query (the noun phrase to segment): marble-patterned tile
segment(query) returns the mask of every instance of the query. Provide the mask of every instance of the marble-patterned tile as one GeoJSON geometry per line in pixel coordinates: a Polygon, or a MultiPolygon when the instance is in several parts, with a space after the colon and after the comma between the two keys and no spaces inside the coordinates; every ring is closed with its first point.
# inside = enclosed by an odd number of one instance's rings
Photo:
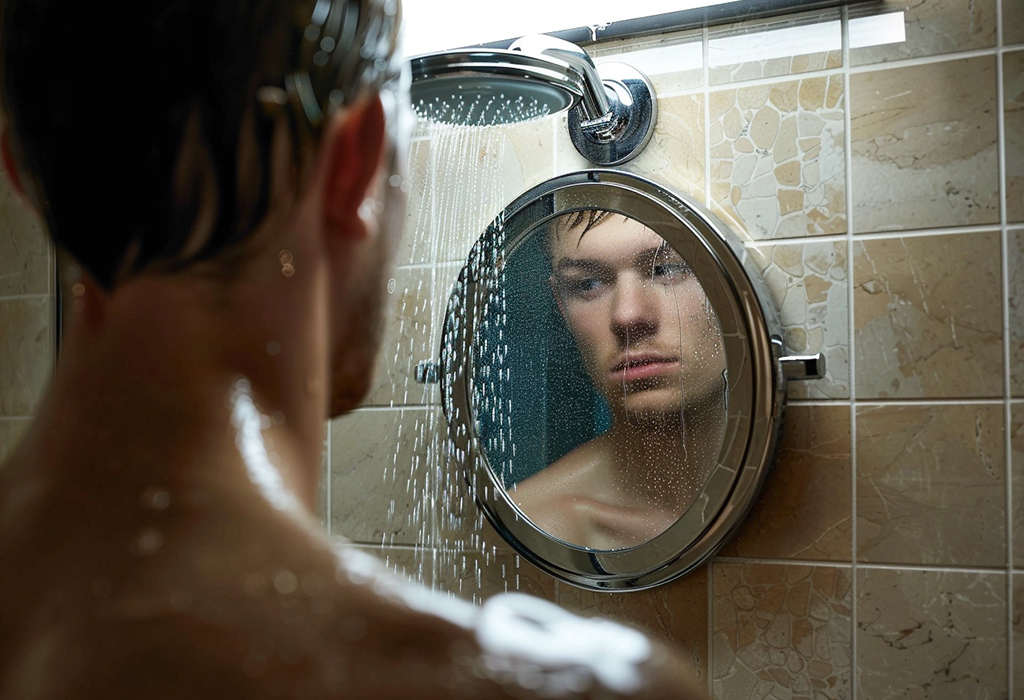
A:
{"type": "Polygon", "coordinates": [[[48,293],[50,289],[50,244],[40,220],[26,205],[14,190],[2,168],[0,168],[0,297],[5,296],[48,293]]]}
{"type": "Polygon", "coordinates": [[[710,190],[713,203],[741,222],[754,239],[763,239],[846,233],[846,190],[844,140],[844,100],[842,75],[830,75],[715,92],[709,95],[710,190]]]}
{"type": "Polygon", "coordinates": [[[879,698],[993,700],[1007,697],[1007,610],[1005,574],[939,571],[859,569],[857,584],[857,660],[858,698],[866,700],[879,698]]]}
{"type": "Polygon", "coordinates": [[[818,380],[789,382],[788,393],[789,398],[842,399],[850,397],[849,344],[848,256],[846,242],[806,242],[758,247],[754,259],[759,261],[765,281],[780,313],[786,351],[795,354],[823,353],[826,363],[826,376],[818,380]]]}
{"type": "Polygon", "coordinates": [[[726,556],[850,562],[852,549],[852,482],[850,409],[846,405],[816,406],[791,405],[786,409],[777,460],[762,491],[736,536],[721,552],[726,556]]]}
{"type": "Polygon", "coordinates": [[[606,593],[583,589],[564,583],[558,583],[558,603],[569,610],[588,616],[599,616],[615,620],[642,630],[679,648],[686,658],[691,661],[700,682],[706,682],[709,671],[708,628],[709,584],[710,568],[704,565],[675,580],[652,589],[622,593],[606,593]]]}
{"type": "Polygon", "coordinates": [[[1003,382],[1000,236],[996,231],[965,234],[888,238],[855,242],[853,255],[854,317],[855,396],[859,399],[878,398],[920,398],[1003,397],[1003,382]]]}
{"type": "Polygon", "coordinates": [[[1011,397],[1024,398],[1024,229],[1009,231],[1007,235],[1008,303],[1009,325],[1009,373],[1011,397]]]}
{"type": "Polygon", "coordinates": [[[999,221],[999,200],[995,62],[993,55],[851,74],[849,105],[851,117],[852,213],[854,232],[886,231],[994,223],[999,221]]]}
{"type": "Polygon", "coordinates": [[[790,698],[845,699],[851,696],[852,579],[850,569],[821,566],[798,566],[749,563],[714,563],[713,568],[713,659],[712,679],[715,697],[732,700],[746,700],[766,698],[790,698]]]}
{"type": "Polygon", "coordinates": [[[374,381],[363,404],[367,406],[395,406],[437,403],[437,385],[417,383],[415,379],[416,367],[420,361],[432,359],[437,353],[431,344],[432,325],[441,321],[443,308],[439,309],[434,302],[433,287],[433,272],[431,267],[397,268],[387,283],[389,315],[374,374],[374,381]]]}
{"type": "Polygon", "coordinates": [[[1004,45],[1019,44],[1024,43],[1024,4],[1017,0],[1001,0],[1002,6],[1002,40],[1004,45]]]}
{"type": "Polygon", "coordinates": [[[807,72],[840,68],[842,64],[842,31],[839,13],[833,9],[806,14],[790,15],[779,18],[726,25],[709,30],[708,45],[709,80],[712,86],[741,81],[792,75],[807,72]]]}
{"type": "Polygon", "coordinates": [[[13,419],[0,418],[0,464],[12,454],[18,443],[28,429],[31,422],[29,419],[11,418],[13,419]]]}
{"type": "Polygon", "coordinates": [[[1005,194],[1006,200],[1007,222],[1024,222],[1024,50],[1002,53],[1003,69],[1003,99],[1005,162],[1005,194]]]}
{"type": "Polygon", "coordinates": [[[644,73],[653,84],[656,96],[669,96],[682,91],[698,89],[703,85],[703,35],[700,29],[604,42],[586,49],[600,70],[601,64],[609,61],[625,63],[644,73]]]}
{"type": "Polygon", "coordinates": [[[435,526],[436,479],[440,410],[435,408],[409,408],[405,409],[363,409],[331,421],[331,533],[359,543],[390,545],[430,544],[435,526]]]}
{"type": "Polygon", "coordinates": [[[1010,430],[1012,505],[1012,522],[1013,542],[1012,563],[1015,568],[1024,568],[1024,403],[1014,402],[1011,406],[1011,417],[1010,430]]]}
{"type": "Polygon", "coordinates": [[[659,182],[703,204],[706,190],[704,165],[704,98],[700,95],[687,95],[659,99],[659,113],[653,136],[644,150],[633,160],[619,167],[659,182]]]}
{"type": "Polygon", "coordinates": [[[0,417],[26,417],[32,415],[49,379],[55,359],[53,338],[54,312],[51,296],[41,296],[28,298],[0,300],[0,360],[0,417]]]}
{"type": "MultiPolygon", "coordinates": [[[[853,66],[987,48],[996,46],[996,0],[883,0],[862,8],[851,6],[849,26],[850,42],[850,61],[853,66]],[[887,16],[903,12],[902,22],[904,31],[904,40],[878,44],[877,25],[880,16],[887,16]]],[[[890,19],[899,22],[898,16],[890,19]]]]}
{"type": "Polygon", "coordinates": [[[857,558],[861,562],[892,564],[916,564],[1001,567],[1006,565],[1006,478],[1003,413],[1002,405],[942,405],[859,407],[856,414],[856,486],[857,558]]]}

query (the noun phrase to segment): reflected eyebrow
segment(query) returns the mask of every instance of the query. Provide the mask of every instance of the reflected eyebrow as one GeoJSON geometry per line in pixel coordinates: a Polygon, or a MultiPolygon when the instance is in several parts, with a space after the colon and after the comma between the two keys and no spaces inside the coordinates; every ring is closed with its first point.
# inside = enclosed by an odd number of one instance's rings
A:
{"type": "Polygon", "coordinates": [[[559,260],[555,268],[555,272],[561,272],[570,269],[577,269],[585,271],[601,271],[610,269],[610,266],[605,262],[593,259],[581,258],[579,259],[566,257],[559,260]]]}
{"type": "Polygon", "coordinates": [[[664,260],[666,259],[675,262],[685,262],[678,252],[665,241],[660,245],[637,253],[634,257],[634,264],[638,266],[650,266],[660,259],[664,260]]]}

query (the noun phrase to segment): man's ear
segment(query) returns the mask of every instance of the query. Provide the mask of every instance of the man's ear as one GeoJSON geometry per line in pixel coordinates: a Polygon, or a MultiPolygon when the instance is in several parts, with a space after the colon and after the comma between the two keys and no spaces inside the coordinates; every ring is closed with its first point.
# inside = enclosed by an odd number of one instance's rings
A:
{"type": "Polygon", "coordinates": [[[374,96],[358,103],[339,116],[335,124],[335,133],[327,139],[327,150],[325,154],[325,185],[323,209],[326,222],[360,236],[366,233],[366,225],[358,216],[359,209],[368,194],[379,165],[385,141],[385,117],[380,97],[374,96]]]}

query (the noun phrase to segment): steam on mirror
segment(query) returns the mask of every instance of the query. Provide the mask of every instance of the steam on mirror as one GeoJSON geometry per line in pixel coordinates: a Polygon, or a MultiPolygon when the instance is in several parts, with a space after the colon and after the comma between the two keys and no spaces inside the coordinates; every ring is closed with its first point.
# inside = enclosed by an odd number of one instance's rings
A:
{"type": "Polygon", "coordinates": [[[525,558],[560,579],[582,587],[610,590],[651,587],[693,570],[722,546],[749,510],[769,471],[779,428],[787,379],[810,377],[825,371],[818,357],[784,358],[777,314],[737,238],[698,205],[650,181],[617,170],[590,170],[559,176],[523,194],[494,221],[474,247],[448,303],[442,351],[440,379],[453,456],[462,464],[474,497],[492,525],[525,558]]]}

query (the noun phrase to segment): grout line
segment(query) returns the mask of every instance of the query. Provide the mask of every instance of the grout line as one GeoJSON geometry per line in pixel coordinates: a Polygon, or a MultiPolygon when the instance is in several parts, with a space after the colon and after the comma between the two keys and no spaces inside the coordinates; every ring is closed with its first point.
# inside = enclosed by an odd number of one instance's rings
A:
{"type": "Polygon", "coordinates": [[[333,482],[332,475],[333,471],[332,448],[332,421],[328,419],[326,434],[326,473],[325,477],[326,481],[325,487],[326,491],[325,498],[325,523],[328,536],[333,536],[333,511],[332,494],[333,490],[332,486],[333,482]]]}
{"type": "Polygon", "coordinates": [[[711,125],[710,118],[710,79],[709,56],[709,31],[706,25],[702,30],[702,90],[704,146],[704,204],[710,211],[712,207],[712,198],[711,194],[712,184],[710,132],[711,125]]]}
{"type": "Polygon", "coordinates": [[[858,570],[920,571],[925,572],[984,574],[993,574],[1006,575],[1006,567],[961,566],[942,564],[897,564],[875,563],[860,563],[853,561],[806,560],[794,559],[773,559],[750,557],[735,557],[717,556],[714,561],[722,563],[736,563],[804,567],[823,567],[858,570]]]}
{"type": "Polygon", "coordinates": [[[1010,314],[1009,245],[1007,199],[1006,136],[1003,43],[1003,0],[997,0],[996,5],[996,41],[999,52],[996,62],[996,113],[998,142],[997,146],[1000,220],[1001,224],[1000,251],[1001,256],[1003,336],[1004,441],[1006,562],[1006,612],[1007,697],[1014,697],[1014,635],[1013,622],[1014,600],[1013,572],[1014,556],[1013,517],[1013,472],[1011,388],[1010,314]]]}
{"type": "Polygon", "coordinates": [[[850,471],[850,545],[851,596],[850,605],[850,677],[851,697],[856,698],[859,692],[859,658],[857,634],[858,626],[858,605],[859,595],[858,572],[857,481],[857,411],[855,335],[854,238],[852,140],[852,118],[848,7],[844,5],[841,9],[842,52],[844,109],[844,167],[846,182],[846,223],[847,277],[848,333],[847,352],[849,389],[850,471]]]}
{"type": "Polygon", "coordinates": [[[910,407],[933,406],[964,406],[968,405],[987,406],[1001,406],[1005,403],[1005,399],[996,397],[986,398],[954,397],[942,397],[944,398],[898,399],[881,399],[875,398],[855,401],[858,406],[874,408],[881,407],[910,407]]]}
{"type": "MultiPolygon", "coordinates": [[[[795,237],[753,239],[744,243],[753,247],[766,247],[789,244],[801,244],[811,242],[834,243],[852,240],[880,240],[914,238],[937,236],[987,233],[998,232],[1001,226],[997,223],[986,225],[979,225],[925,229],[864,232],[853,233],[851,226],[846,234],[815,235],[795,237]]],[[[851,205],[848,201],[847,217],[850,217],[851,205]]],[[[852,164],[848,164],[848,170],[852,169],[852,164]]]]}

